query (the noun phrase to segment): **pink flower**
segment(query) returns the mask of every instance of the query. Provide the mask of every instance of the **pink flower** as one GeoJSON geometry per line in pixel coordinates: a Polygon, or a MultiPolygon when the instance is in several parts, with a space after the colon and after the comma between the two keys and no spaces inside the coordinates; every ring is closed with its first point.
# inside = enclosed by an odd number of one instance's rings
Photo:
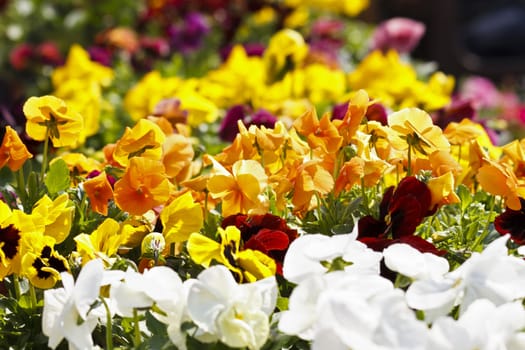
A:
{"type": "Polygon", "coordinates": [[[460,91],[460,96],[464,99],[471,100],[475,109],[486,108],[495,108],[499,105],[501,97],[497,88],[490,80],[480,76],[474,76],[466,79],[462,85],[460,91]]]}
{"type": "Polygon", "coordinates": [[[408,18],[396,17],[383,22],[377,27],[372,37],[372,49],[386,51],[393,49],[401,53],[409,53],[415,48],[424,34],[426,29],[423,23],[408,18]]]}

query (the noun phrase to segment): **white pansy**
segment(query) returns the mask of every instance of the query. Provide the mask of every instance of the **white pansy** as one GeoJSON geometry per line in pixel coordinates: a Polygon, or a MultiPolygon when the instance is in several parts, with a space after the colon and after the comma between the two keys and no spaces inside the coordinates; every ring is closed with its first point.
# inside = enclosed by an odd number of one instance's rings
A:
{"type": "Polygon", "coordinates": [[[390,281],[377,275],[357,275],[342,270],[321,275],[315,275],[299,284],[293,291],[289,300],[289,309],[280,315],[278,327],[281,332],[312,341],[312,349],[402,349],[424,349],[426,341],[426,325],[416,319],[414,312],[406,304],[403,291],[394,288],[390,281]]]}
{"type": "Polygon", "coordinates": [[[310,234],[299,237],[291,243],[284,260],[283,267],[283,276],[288,280],[294,283],[298,283],[314,274],[323,274],[329,270],[329,265],[341,263],[341,267],[346,271],[358,274],[379,274],[379,268],[382,255],[370,249],[364,244],[356,240],[356,233],[328,236],[320,234],[310,234]]]}
{"type": "Polygon", "coordinates": [[[187,308],[190,318],[199,328],[197,337],[202,341],[210,342],[219,340],[230,347],[246,347],[250,349],[258,349],[263,346],[269,335],[269,317],[275,307],[277,294],[277,286],[275,277],[270,277],[253,283],[240,285],[236,283],[230,271],[222,265],[217,265],[209,268],[200,273],[197,279],[192,279],[185,282],[187,290],[187,308]]]}
{"type": "Polygon", "coordinates": [[[454,350],[459,349],[500,350],[516,350],[525,348],[525,333],[521,332],[525,325],[525,311],[519,302],[508,303],[497,306],[486,299],[478,299],[471,304],[465,312],[461,315],[457,321],[449,317],[440,317],[434,323],[430,332],[428,349],[454,350]]]}
{"type": "Polygon", "coordinates": [[[93,342],[91,334],[98,322],[99,318],[105,315],[104,309],[101,305],[92,309],[92,307],[99,296],[99,291],[102,284],[105,279],[103,264],[100,260],[92,260],[84,266],[78,276],[76,284],[70,274],[65,272],[61,274],[63,288],[49,289],[44,292],[44,305],[42,317],[42,330],[45,335],[49,337],[48,346],[53,349],[57,347],[64,338],[68,341],[71,349],[85,349],[93,347],[93,342]]]}
{"type": "Polygon", "coordinates": [[[426,319],[430,322],[437,317],[446,315],[456,305],[460,305],[460,313],[473,302],[480,298],[485,298],[498,305],[521,298],[525,297],[525,260],[509,255],[506,246],[509,236],[507,235],[496,240],[487,246],[483,252],[474,254],[455,270],[439,277],[434,277],[415,281],[408,289],[406,295],[408,304],[415,309],[424,310],[426,319]]]}
{"type": "Polygon", "coordinates": [[[349,299],[362,300],[387,291],[393,289],[392,283],[388,280],[376,275],[367,275],[361,276],[347,273],[343,270],[321,275],[314,275],[300,283],[292,292],[289,299],[288,310],[281,313],[278,327],[280,331],[287,334],[296,335],[305,340],[313,340],[318,326],[318,322],[326,307],[326,304],[330,299],[332,295],[338,295],[342,290],[349,299]]]}
{"type": "Polygon", "coordinates": [[[413,279],[419,279],[430,278],[434,276],[440,277],[449,271],[449,265],[447,260],[432,253],[422,253],[408,244],[400,243],[396,243],[383,250],[383,255],[386,266],[391,270],[402,274],[413,279]]]}

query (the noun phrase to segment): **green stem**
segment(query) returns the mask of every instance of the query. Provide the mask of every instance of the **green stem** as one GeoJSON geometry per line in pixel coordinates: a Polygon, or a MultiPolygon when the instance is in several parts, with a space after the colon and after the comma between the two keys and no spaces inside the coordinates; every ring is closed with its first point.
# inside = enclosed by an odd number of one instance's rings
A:
{"type": "Polygon", "coordinates": [[[43,157],[41,169],[41,180],[43,183],[48,160],[49,138],[50,140],[50,130],[51,129],[47,128],[45,141],[44,142],[43,157]]]}
{"type": "Polygon", "coordinates": [[[135,348],[138,348],[140,344],[141,340],[141,337],[139,325],[139,320],[138,313],[136,309],[134,309],[133,312],[134,333],[134,337],[133,340],[135,348]]]}
{"type": "Polygon", "coordinates": [[[487,222],[485,227],[481,234],[479,235],[478,236],[471,247],[470,251],[476,251],[477,247],[483,242],[490,232],[489,228],[490,226],[492,214],[494,210],[495,199],[496,198],[492,196],[490,202],[489,212],[487,216],[487,222]]]}
{"type": "Polygon", "coordinates": [[[20,300],[21,294],[21,290],[20,283],[18,275],[14,274],[13,275],[13,284],[14,288],[15,296],[17,300],[20,300]]]}
{"type": "Polygon", "coordinates": [[[100,298],[100,299],[105,308],[106,312],[106,322],[107,320],[106,327],[106,331],[105,335],[106,337],[106,349],[109,350],[113,350],[112,328],[112,320],[111,313],[109,309],[109,307],[103,297],[100,298]]]}
{"type": "Polygon", "coordinates": [[[19,195],[21,200],[24,207],[27,201],[27,196],[25,180],[24,174],[23,167],[17,171],[17,175],[18,195],[19,195]]]}
{"type": "Polygon", "coordinates": [[[36,309],[37,304],[36,291],[34,285],[31,283],[29,283],[30,304],[32,310],[36,309]]]}
{"type": "Polygon", "coordinates": [[[408,150],[407,161],[408,162],[407,167],[407,176],[411,176],[411,146],[409,142],[408,146],[408,150]]]}
{"type": "Polygon", "coordinates": [[[367,194],[365,190],[364,179],[365,178],[361,178],[361,189],[362,193],[363,203],[366,209],[366,213],[369,214],[370,214],[369,202],[367,194]]]}

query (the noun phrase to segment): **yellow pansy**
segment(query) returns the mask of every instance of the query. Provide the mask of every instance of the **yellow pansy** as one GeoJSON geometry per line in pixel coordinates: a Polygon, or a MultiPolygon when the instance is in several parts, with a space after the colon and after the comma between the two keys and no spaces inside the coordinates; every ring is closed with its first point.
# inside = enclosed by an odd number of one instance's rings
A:
{"type": "Polygon", "coordinates": [[[66,259],[54,250],[55,241],[53,237],[41,235],[40,233],[31,233],[24,235],[22,254],[21,274],[29,279],[31,284],[38,288],[45,289],[53,288],[61,278],[59,273],[69,271],[69,265],[66,259]]]}
{"type": "Polygon", "coordinates": [[[12,212],[8,205],[2,201],[0,201],[0,280],[12,273],[19,273],[20,267],[20,256],[22,232],[17,224],[12,212]]]}
{"type": "Polygon", "coordinates": [[[219,111],[217,106],[213,102],[196,92],[190,90],[184,89],[177,92],[176,96],[181,102],[181,109],[188,112],[188,119],[187,121],[190,126],[196,127],[204,123],[213,123],[219,117],[219,111]]]}
{"type": "Polygon", "coordinates": [[[393,113],[388,116],[388,124],[390,127],[390,140],[392,147],[401,150],[405,150],[411,147],[423,154],[427,155],[436,150],[443,150],[447,151],[451,148],[448,141],[444,136],[441,129],[433,124],[432,120],[429,114],[422,110],[417,108],[407,108],[400,111],[393,113]]]}
{"type": "Polygon", "coordinates": [[[106,261],[111,257],[116,254],[119,248],[126,237],[121,232],[121,227],[118,222],[111,218],[107,218],[90,234],[79,234],[74,239],[77,245],[77,251],[82,258],[82,263],[83,265],[92,259],[101,258],[106,261]]]}
{"type": "Polygon", "coordinates": [[[74,210],[72,203],[69,199],[68,194],[65,193],[52,200],[45,194],[35,205],[30,215],[20,213],[22,229],[25,231],[35,231],[47,236],[53,237],[57,244],[63,242],[69,234],[71,229],[74,210]]]}
{"type": "Polygon", "coordinates": [[[78,113],[69,109],[64,101],[54,96],[48,95],[40,97],[30,97],[25,103],[23,107],[23,112],[27,119],[26,126],[26,132],[32,138],[38,141],[43,141],[49,137],[55,147],[73,146],[77,144],[79,135],[83,127],[83,117],[78,113]]]}
{"type": "Polygon", "coordinates": [[[76,80],[91,81],[95,82],[99,85],[108,86],[112,81],[114,74],[112,69],[90,60],[89,53],[77,44],[73,44],[70,49],[65,65],[54,70],[52,76],[53,85],[56,87],[60,86],[61,84],[70,80],[76,80]]]}
{"type": "Polygon", "coordinates": [[[166,241],[166,245],[169,247],[171,243],[178,243],[186,241],[191,233],[199,231],[203,224],[203,214],[201,206],[197,203],[195,203],[190,192],[187,192],[176,198],[168,205],[164,207],[160,215],[160,218],[163,225],[163,234],[166,241]]]}
{"type": "Polygon", "coordinates": [[[306,57],[308,52],[308,46],[300,33],[291,29],[282,29],[273,35],[270,40],[263,57],[268,77],[271,81],[280,80],[286,72],[296,67],[300,66],[306,57]]]}
{"type": "Polygon", "coordinates": [[[224,229],[218,228],[219,239],[220,243],[213,240],[199,233],[195,233],[191,234],[188,240],[187,248],[191,258],[197,263],[207,267],[214,261],[224,265],[234,273],[240,282],[249,282],[274,275],[276,271],[275,261],[261,252],[248,249],[244,250],[240,250],[241,233],[237,227],[233,226],[229,226],[224,229]]]}
{"type": "Polygon", "coordinates": [[[319,10],[325,10],[332,11],[338,13],[342,13],[349,16],[356,16],[364,10],[369,6],[369,0],[285,0],[284,2],[287,6],[291,7],[304,6],[308,6],[314,9],[319,10]]]}
{"type": "Polygon", "coordinates": [[[163,78],[159,71],[152,71],[144,76],[139,82],[126,93],[124,100],[124,106],[126,110],[130,115],[133,120],[138,120],[146,117],[152,113],[157,103],[166,98],[173,97],[181,82],[180,78],[175,77],[169,78],[163,78]]]}

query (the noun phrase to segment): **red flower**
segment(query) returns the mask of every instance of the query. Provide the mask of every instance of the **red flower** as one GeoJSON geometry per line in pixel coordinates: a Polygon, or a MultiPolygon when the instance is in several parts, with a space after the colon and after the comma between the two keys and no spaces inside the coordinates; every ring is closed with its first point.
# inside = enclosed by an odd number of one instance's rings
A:
{"type": "Polygon", "coordinates": [[[243,249],[247,249],[258,250],[275,260],[277,267],[277,273],[282,274],[282,264],[289,245],[298,236],[297,231],[289,228],[285,220],[277,216],[271,214],[257,215],[252,215],[236,214],[224,218],[221,224],[222,229],[228,226],[236,226],[241,232],[242,241],[244,242],[243,249]]]}
{"type": "Polygon", "coordinates": [[[510,234],[513,241],[517,244],[521,245],[525,244],[525,200],[520,197],[521,206],[521,210],[514,210],[507,207],[505,211],[501,215],[497,216],[494,222],[495,228],[501,235],[510,234]]]}
{"type": "Polygon", "coordinates": [[[426,184],[418,180],[414,176],[404,178],[398,185],[396,189],[390,187],[386,190],[380,206],[379,220],[370,216],[366,216],[359,220],[359,237],[386,237],[391,233],[392,238],[399,238],[404,236],[413,235],[417,226],[425,219],[423,218],[433,213],[429,210],[431,203],[431,193],[426,184]]]}
{"type": "Polygon", "coordinates": [[[392,244],[397,243],[404,243],[408,244],[422,252],[429,252],[438,255],[442,255],[446,252],[439,250],[431,243],[414,234],[417,227],[423,220],[426,216],[430,215],[434,212],[429,210],[431,203],[431,194],[427,185],[414,177],[406,177],[398,184],[397,188],[390,187],[386,190],[379,208],[379,220],[369,215],[360,219],[358,223],[358,240],[364,243],[373,250],[380,251],[392,244]]]}

